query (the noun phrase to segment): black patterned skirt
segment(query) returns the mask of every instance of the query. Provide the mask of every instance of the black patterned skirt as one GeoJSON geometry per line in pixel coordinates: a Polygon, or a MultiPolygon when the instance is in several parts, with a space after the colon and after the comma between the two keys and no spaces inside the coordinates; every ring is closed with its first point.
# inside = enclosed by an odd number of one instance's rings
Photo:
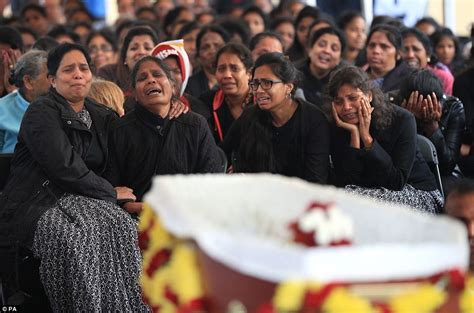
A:
{"type": "Polygon", "coordinates": [[[408,184],[400,191],[390,190],[382,187],[378,188],[369,188],[352,185],[348,185],[345,187],[346,191],[364,196],[372,199],[404,205],[420,212],[435,214],[436,212],[440,212],[444,204],[443,196],[439,190],[427,191],[419,190],[408,184]]]}
{"type": "Polygon", "coordinates": [[[58,201],[58,205],[45,212],[39,221],[36,229],[33,246],[33,254],[41,260],[40,271],[40,277],[53,310],[57,312],[148,312],[149,308],[142,302],[139,280],[141,260],[137,239],[137,229],[136,224],[130,216],[118,206],[109,202],[76,195],[67,194],[58,201]]]}

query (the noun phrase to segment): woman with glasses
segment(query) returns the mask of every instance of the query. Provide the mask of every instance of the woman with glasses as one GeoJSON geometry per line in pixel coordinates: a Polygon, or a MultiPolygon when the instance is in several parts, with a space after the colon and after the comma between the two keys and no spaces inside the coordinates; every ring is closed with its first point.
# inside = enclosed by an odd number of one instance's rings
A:
{"type": "Polygon", "coordinates": [[[400,203],[421,211],[432,213],[442,208],[443,198],[437,186],[433,175],[417,148],[416,126],[415,117],[408,111],[386,101],[380,89],[372,82],[363,70],[354,66],[346,66],[335,71],[330,78],[326,92],[327,111],[332,112],[331,143],[331,151],[334,173],[331,178],[331,183],[355,193],[380,200],[400,203]]]}
{"type": "Polygon", "coordinates": [[[207,92],[200,97],[202,101],[208,105],[211,109],[212,116],[210,120],[210,125],[217,143],[223,141],[231,125],[242,113],[243,109],[247,106],[252,104],[252,98],[249,87],[250,73],[253,63],[251,53],[248,48],[240,44],[234,43],[230,43],[221,48],[217,53],[216,58],[216,77],[219,88],[218,90],[207,92]]]}
{"type": "Polygon", "coordinates": [[[113,64],[117,62],[117,55],[118,47],[113,33],[112,33],[104,29],[103,30],[95,31],[91,33],[88,37],[86,41],[86,46],[91,57],[94,65],[96,69],[98,69],[105,65],[109,64],[113,64]]]}
{"type": "Polygon", "coordinates": [[[329,153],[329,124],[321,110],[315,106],[303,100],[293,97],[300,74],[293,64],[282,53],[268,53],[259,57],[252,71],[252,79],[249,85],[253,93],[256,105],[245,110],[240,118],[234,123],[225,140],[223,147],[227,154],[232,154],[232,163],[234,172],[267,172],[301,178],[311,182],[326,183],[328,173],[329,153]]]}

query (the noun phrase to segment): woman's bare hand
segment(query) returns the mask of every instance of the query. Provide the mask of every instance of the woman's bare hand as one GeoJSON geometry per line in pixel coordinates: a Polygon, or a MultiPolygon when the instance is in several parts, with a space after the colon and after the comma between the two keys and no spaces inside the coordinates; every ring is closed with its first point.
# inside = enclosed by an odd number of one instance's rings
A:
{"type": "Polygon", "coordinates": [[[117,200],[129,200],[133,202],[136,201],[136,197],[133,193],[133,189],[123,186],[119,186],[114,188],[116,190],[117,196],[117,200]]]}
{"type": "Polygon", "coordinates": [[[373,138],[371,137],[370,132],[371,116],[374,109],[371,105],[367,97],[364,94],[360,99],[360,107],[358,111],[359,123],[359,134],[365,148],[370,148],[373,142],[373,138]]]}
{"type": "Polygon", "coordinates": [[[178,99],[179,100],[172,101],[168,116],[170,120],[178,117],[182,114],[186,114],[189,110],[189,109],[182,101],[178,99]]]}
{"type": "Polygon", "coordinates": [[[424,116],[423,107],[424,106],[423,101],[423,96],[417,91],[412,91],[408,100],[403,100],[401,106],[413,113],[415,117],[421,120],[422,120],[424,116]]]}
{"type": "Polygon", "coordinates": [[[342,121],[340,117],[338,115],[334,103],[332,103],[332,109],[333,117],[337,126],[341,128],[345,129],[349,131],[351,135],[351,147],[359,149],[360,147],[360,138],[358,126],[342,121]]]}
{"type": "Polygon", "coordinates": [[[143,202],[128,202],[124,204],[123,207],[128,213],[139,213],[142,211],[143,207],[143,202]]]}

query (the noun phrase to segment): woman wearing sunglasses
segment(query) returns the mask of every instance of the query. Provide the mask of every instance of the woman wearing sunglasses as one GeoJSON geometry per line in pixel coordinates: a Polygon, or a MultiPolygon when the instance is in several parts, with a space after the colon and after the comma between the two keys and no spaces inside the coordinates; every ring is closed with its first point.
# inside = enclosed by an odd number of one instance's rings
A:
{"type": "Polygon", "coordinates": [[[256,105],[245,110],[239,119],[234,122],[224,142],[223,147],[227,154],[232,154],[232,163],[234,172],[267,172],[298,177],[313,182],[326,183],[328,171],[329,149],[329,124],[321,110],[308,102],[293,97],[300,74],[290,60],[280,53],[268,53],[259,57],[252,71],[252,79],[249,84],[255,100],[256,105]]]}

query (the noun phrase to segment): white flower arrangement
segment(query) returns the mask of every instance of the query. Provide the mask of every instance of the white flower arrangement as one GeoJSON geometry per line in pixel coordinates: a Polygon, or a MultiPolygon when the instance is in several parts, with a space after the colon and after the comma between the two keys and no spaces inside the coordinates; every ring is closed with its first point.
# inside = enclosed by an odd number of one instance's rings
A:
{"type": "Polygon", "coordinates": [[[320,207],[315,207],[304,213],[302,217],[299,219],[298,224],[300,230],[306,233],[314,233],[314,240],[317,246],[324,246],[333,245],[343,241],[352,242],[354,234],[354,226],[352,221],[340,208],[333,204],[331,204],[324,208],[320,207]]]}

